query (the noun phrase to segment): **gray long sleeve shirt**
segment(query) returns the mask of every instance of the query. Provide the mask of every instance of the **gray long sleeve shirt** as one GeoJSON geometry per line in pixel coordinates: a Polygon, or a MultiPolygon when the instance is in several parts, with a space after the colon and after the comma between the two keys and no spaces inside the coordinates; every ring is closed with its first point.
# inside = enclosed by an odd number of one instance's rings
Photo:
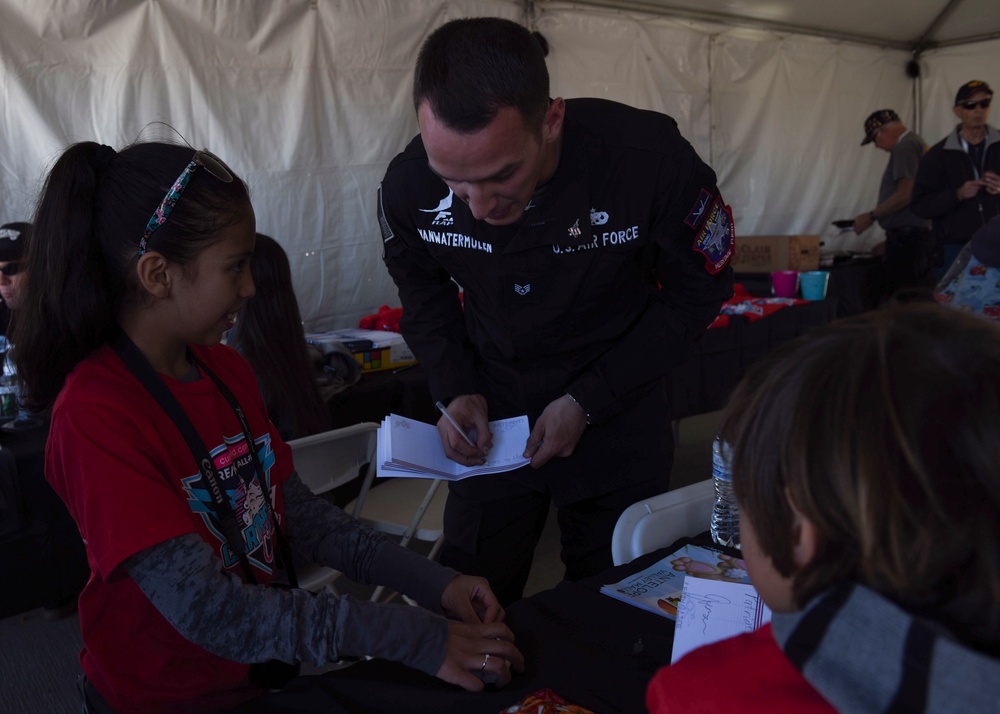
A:
{"type": "Polygon", "coordinates": [[[316,495],[312,494],[294,472],[282,486],[286,512],[285,534],[295,551],[313,562],[334,568],[361,584],[381,584],[410,596],[424,607],[372,603],[324,591],[320,593],[247,584],[223,568],[206,543],[195,533],[173,538],[134,555],[125,562],[126,571],[164,617],[186,638],[216,655],[242,663],[263,662],[272,659],[321,665],[352,657],[375,656],[397,661],[434,675],[443,661],[448,635],[447,621],[439,614],[443,589],[457,573],[402,547],[383,534],[368,527],[316,495]]]}

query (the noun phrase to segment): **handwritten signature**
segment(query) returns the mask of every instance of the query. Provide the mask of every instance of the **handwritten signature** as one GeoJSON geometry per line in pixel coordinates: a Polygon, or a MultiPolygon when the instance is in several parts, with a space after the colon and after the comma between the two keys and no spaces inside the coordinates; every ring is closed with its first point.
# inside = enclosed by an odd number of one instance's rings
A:
{"type": "Polygon", "coordinates": [[[701,617],[702,627],[702,633],[706,635],[708,628],[709,622],[714,605],[727,605],[732,604],[731,600],[722,595],[710,594],[703,596],[693,595],[688,593],[682,598],[681,605],[682,610],[686,612],[690,612],[694,610],[696,605],[701,605],[704,611],[701,617]]]}

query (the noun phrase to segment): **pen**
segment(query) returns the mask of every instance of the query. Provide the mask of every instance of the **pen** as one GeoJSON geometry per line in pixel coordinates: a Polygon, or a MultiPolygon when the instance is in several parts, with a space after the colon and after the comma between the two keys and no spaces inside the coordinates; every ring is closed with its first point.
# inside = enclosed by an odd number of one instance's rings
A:
{"type": "Polygon", "coordinates": [[[462,436],[467,443],[474,448],[478,448],[476,444],[458,423],[448,412],[442,401],[437,401],[435,405],[449,422],[462,436]]]}

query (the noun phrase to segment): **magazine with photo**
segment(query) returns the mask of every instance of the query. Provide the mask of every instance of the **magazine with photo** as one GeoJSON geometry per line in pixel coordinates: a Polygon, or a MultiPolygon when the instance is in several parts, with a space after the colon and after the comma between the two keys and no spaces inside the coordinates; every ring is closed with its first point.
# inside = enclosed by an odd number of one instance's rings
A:
{"type": "Polygon", "coordinates": [[[731,556],[710,547],[687,543],[649,567],[616,583],[603,585],[599,591],[619,600],[671,619],[677,619],[677,606],[680,602],[685,578],[690,577],[733,583],[751,584],[745,563],[741,558],[731,556]]]}

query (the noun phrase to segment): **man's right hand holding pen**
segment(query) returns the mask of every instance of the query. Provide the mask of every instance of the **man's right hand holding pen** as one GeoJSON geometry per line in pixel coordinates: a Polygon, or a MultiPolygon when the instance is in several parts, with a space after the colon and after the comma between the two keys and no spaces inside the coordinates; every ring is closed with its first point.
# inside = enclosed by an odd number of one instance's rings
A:
{"type": "MultiPolygon", "coordinates": [[[[468,466],[476,466],[484,463],[494,440],[489,430],[487,401],[483,395],[473,394],[453,398],[446,409],[440,400],[435,406],[443,413],[437,424],[446,456],[453,461],[468,466]]],[[[572,454],[588,423],[587,413],[572,396],[566,394],[550,403],[534,425],[525,448],[524,457],[530,458],[532,468],[539,468],[555,457],[566,457],[572,454]]]]}
{"type": "Polygon", "coordinates": [[[477,394],[459,396],[452,399],[446,408],[438,401],[438,407],[443,413],[437,424],[446,456],[455,462],[468,466],[475,466],[485,463],[494,438],[489,430],[487,401],[484,396],[477,394]]]}

